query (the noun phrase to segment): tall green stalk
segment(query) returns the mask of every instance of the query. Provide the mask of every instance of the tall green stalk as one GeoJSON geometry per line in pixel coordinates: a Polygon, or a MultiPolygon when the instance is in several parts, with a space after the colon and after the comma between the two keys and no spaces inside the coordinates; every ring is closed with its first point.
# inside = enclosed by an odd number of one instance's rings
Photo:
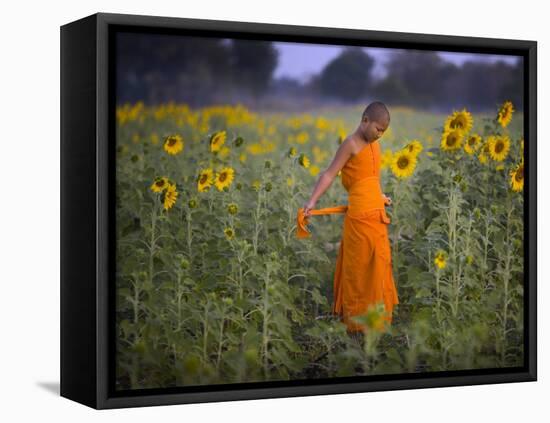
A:
{"type": "Polygon", "coordinates": [[[456,317],[458,313],[458,309],[460,298],[460,293],[461,265],[458,259],[457,248],[458,217],[459,211],[459,204],[458,191],[451,180],[449,184],[448,192],[449,206],[445,213],[447,217],[447,233],[449,249],[449,258],[452,265],[451,278],[452,299],[451,308],[453,316],[456,317]]]}
{"type": "Polygon", "coordinates": [[[270,274],[270,265],[266,266],[266,270],[264,278],[264,288],[263,299],[262,316],[263,320],[262,333],[262,343],[263,365],[264,378],[267,380],[269,377],[269,369],[268,365],[269,361],[269,353],[268,349],[269,343],[269,334],[270,312],[269,294],[270,274]]]}
{"type": "Polygon", "coordinates": [[[513,249],[511,237],[511,222],[513,210],[513,204],[512,204],[510,192],[508,192],[507,197],[506,224],[506,235],[504,264],[504,268],[502,273],[503,285],[503,294],[501,330],[501,366],[504,366],[506,361],[507,333],[508,332],[506,327],[508,319],[509,288],[509,284],[511,279],[511,265],[513,257],[513,249]]]}

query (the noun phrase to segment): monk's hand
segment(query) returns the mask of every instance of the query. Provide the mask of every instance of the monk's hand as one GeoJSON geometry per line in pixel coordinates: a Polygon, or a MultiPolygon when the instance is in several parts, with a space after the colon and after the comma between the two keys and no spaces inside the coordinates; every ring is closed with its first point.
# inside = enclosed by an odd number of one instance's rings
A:
{"type": "Polygon", "coordinates": [[[310,211],[315,207],[316,203],[315,201],[310,200],[304,205],[303,210],[304,216],[307,217],[310,215],[310,211]]]}
{"type": "Polygon", "coordinates": [[[392,203],[392,202],[391,198],[387,196],[384,194],[383,193],[383,198],[386,205],[391,205],[392,203]]]}

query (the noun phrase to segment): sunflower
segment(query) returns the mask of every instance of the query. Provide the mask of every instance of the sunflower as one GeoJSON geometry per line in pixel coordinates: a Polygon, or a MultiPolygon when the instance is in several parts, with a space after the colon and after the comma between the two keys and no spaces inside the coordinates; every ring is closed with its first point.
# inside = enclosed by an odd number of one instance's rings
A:
{"type": "Polygon", "coordinates": [[[520,151],[522,159],[523,159],[524,155],[524,138],[522,137],[520,141],[520,151]]]}
{"type": "Polygon", "coordinates": [[[393,155],[391,150],[387,149],[386,149],[383,154],[381,160],[381,169],[383,169],[387,167],[390,167],[391,165],[393,155]]]}
{"type": "Polygon", "coordinates": [[[483,164],[487,163],[490,150],[490,147],[488,139],[483,145],[478,156],[479,161],[483,164]]]}
{"type": "Polygon", "coordinates": [[[504,135],[505,136],[489,136],[488,141],[489,149],[489,153],[491,158],[496,161],[503,161],[506,157],[509,151],[510,147],[510,140],[508,136],[504,135]]]}
{"type": "Polygon", "coordinates": [[[440,269],[442,269],[446,267],[446,264],[447,256],[445,252],[441,250],[439,250],[436,254],[434,260],[434,264],[440,269]]]}
{"type": "Polygon", "coordinates": [[[475,153],[480,146],[482,141],[481,137],[477,134],[473,134],[469,136],[468,136],[466,141],[464,145],[464,149],[467,154],[471,155],[475,153]]]}
{"type": "Polygon", "coordinates": [[[261,187],[261,181],[259,180],[254,180],[251,185],[252,187],[255,191],[259,191],[261,187]]]}
{"type": "Polygon", "coordinates": [[[226,132],[224,129],[223,131],[219,131],[214,133],[210,138],[210,146],[211,152],[215,152],[219,151],[221,147],[224,143],[226,138],[226,132]]]}
{"type": "Polygon", "coordinates": [[[464,108],[462,111],[454,111],[452,115],[447,118],[443,128],[445,132],[455,129],[463,131],[465,133],[469,132],[473,125],[473,119],[471,114],[464,108]]]}
{"type": "Polygon", "coordinates": [[[240,147],[244,143],[244,139],[240,136],[239,136],[234,140],[234,144],[236,147],[240,147]]]}
{"type": "Polygon", "coordinates": [[[235,234],[234,229],[230,227],[228,227],[224,229],[224,233],[227,239],[229,240],[234,238],[235,234]]]}
{"type": "Polygon", "coordinates": [[[223,191],[225,187],[229,187],[231,184],[233,180],[234,176],[234,171],[235,170],[230,167],[225,167],[218,173],[217,173],[215,181],[215,185],[219,191],[223,191]]]}
{"type": "Polygon", "coordinates": [[[234,203],[230,203],[227,207],[227,210],[230,214],[235,215],[238,211],[238,205],[234,203]]]}
{"type": "Polygon", "coordinates": [[[214,181],[213,169],[209,168],[205,168],[207,169],[202,169],[199,175],[197,183],[198,185],[198,191],[201,192],[207,191],[210,187],[214,181]]]}
{"type": "Polygon", "coordinates": [[[222,159],[223,159],[229,156],[229,155],[231,151],[229,147],[224,146],[220,149],[219,153],[219,157],[222,159]]]}
{"type": "Polygon", "coordinates": [[[305,154],[301,154],[299,158],[299,162],[303,167],[308,168],[310,164],[310,160],[309,159],[305,154]]]}
{"type": "Polygon", "coordinates": [[[168,187],[169,181],[167,177],[157,177],[154,182],[150,187],[150,189],[154,192],[159,193],[163,191],[168,187]]]}
{"type": "Polygon", "coordinates": [[[510,122],[511,121],[514,110],[512,102],[508,101],[505,101],[500,107],[498,111],[497,118],[497,120],[503,128],[507,126],[510,122]]]}
{"type": "Polygon", "coordinates": [[[309,135],[306,131],[302,131],[296,135],[296,142],[300,144],[305,144],[309,139],[309,135]]]}
{"type": "Polygon", "coordinates": [[[391,165],[391,169],[395,176],[399,178],[406,178],[412,175],[416,166],[417,160],[417,156],[411,153],[407,150],[401,150],[394,155],[392,161],[391,165]]]}
{"type": "Polygon", "coordinates": [[[164,146],[164,150],[168,153],[172,155],[175,155],[182,151],[184,146],[182,138],[180,135],[174,134],[176,135],[170,135],[165,139],[164,146]]]}
{"type": "Polygon", "coordinates": [[[405,150],[406,148],[410,153],[418,155],[416,154],[418,154],[422,151],[423,147],[419,140],[413,140],[405,146],[405,150]]]}
{"type": "Polygon", "coordinates": [[[385,308],[383,304],[379,303],[380,304],[375,304],[367,307],[366,313],[364,315],[364,322],[366,323],[367,327],[375,331],[383,331],[384,329],[385,316],[386,316],[385,308]]]}
{"type": "Polygon", "coordinates": [[[312,165],[309,169],[309,171],[312,176],[316,176],[320,171],[320,168],[316,165],[312,165]]]}
{"type": "Polygon", "coordinates": [[[175,204],[178,193],[176,190],[176,185],[174,184],[168,184],[168,186],[164,194],[164,209],[167,210],[173,207],[174,203],[175,204]]]}
{"type": "Polygon", "coordinates": [[[445,131],[442,136],[441,143],[441,148],[447,151],[456,150],[460,148],[462,144],[464,134],[462,130],[458,129],[451,129],[445,131]]]}
{"type": "Polygon", "coordinates": [[[288,152],[288,154],[287,152],[288,157],[293,157],[297,155],[297,151],[295,147],[291,147],[288,152]]]}
{"type": "Polygon", "coordinates": [[[518,192],[523,190],[524,182],[524,164],[522,160],[514,169],[510,171],[510,183],[512,190],[518,192]]]}

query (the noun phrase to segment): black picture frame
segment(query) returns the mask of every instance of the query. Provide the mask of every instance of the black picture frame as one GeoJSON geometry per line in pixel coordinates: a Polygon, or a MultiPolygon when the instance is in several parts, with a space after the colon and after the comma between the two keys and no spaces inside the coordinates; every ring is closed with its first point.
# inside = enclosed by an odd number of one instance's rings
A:
{"type": "Polygon", "coordinates": [[[316,27],[103,13],[97,13],[60,27],[61,67],[61,172],[60,176],[61,198],[61,323],[61,396],[98,409],[315,395],[530,381],[537,381],[537,218],[536,179],[537,119],[537,42],[532,41],[316,27]],[[109,383],[113,370],[113,306],[113,284],[109,282],[114,271],[113,239],[114,199],[113,145],[114,122],[112,33],[122,27],[139,27],[146,31],[167,33],[214,34],[227,37],[407,48],[422,50],[438,50],[520,55],[524,58],[524,122],[526,171],[524,192],[525,198],[525,299],[524,316],[525,362],[523,367],[354,378],[260,383],[237,385],[188,387],[127,392],[123,395],[113,392],[109,383]]]}

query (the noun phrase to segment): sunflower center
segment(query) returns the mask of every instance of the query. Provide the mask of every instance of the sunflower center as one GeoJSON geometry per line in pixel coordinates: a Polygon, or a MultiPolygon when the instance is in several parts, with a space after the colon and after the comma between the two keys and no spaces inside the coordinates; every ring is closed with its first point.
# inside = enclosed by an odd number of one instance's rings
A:
{"type": "Polygon", "coordinates": [[[456,118],[458,119],[453,120],[451,124],[451,127],[456,128],[464,128],[464,123],[460,118],[456,118]]]}
{"type": "Polygon", "coordinates": [[[168,145],[171,146],[172,146],[176,143],[176,139],[174,138],[170,138],[168,141],[168,145]]]}
{"type": "Polygon", "coordinates": [[[221,173],[219,177],[219,181],[222,182],[226,180],[227,178],[227,174],[228,173],[224,172],[222,173],[221,173]]]}
{"type": "Polygon", "coordinates": [[[502,141],[498,141],[495,145],[495,152],[498,153],[502,152],[504,148],[504,143],[502,141]]]}
{"type": "Polygon", "coordinates": [[[201,175],[200,179],[200,183],[203,184],[207,181],[207,176],[208,175],[205,174],[201,175]]]}
{"type": "Polygon", "coordinates": [[[455,145],[457,141],[457,137],[454,135],[449,135],[447,139],[447,145],[451,147],[455,145]]]}
{"type": "Polygon", "coordinates": [[[156,180],[156,184],[158,187],[162,187],[164,185],[164,181],[162,180],[158,180],[157,182],[156,180]]]}
{"type": "Polygon", "coordinates": [[[515,176],[515,180],[519,182],[521,182],[524,178],[524,169],[525,168],[521,167],[516,171],[515,176]]]}
{"type": "Polygon", "coordinates": [[[470,146],[474,146],[476,142],[476,139],[472,137],[470,138],[469,138],[468,142],[470,146]]]}
{"type": "Polygon", "coordinates": [[[403,156],[398,159],[397,166],[401,169],[406,169],[409,163],[409,159],[408,158],[403,156]]]}

